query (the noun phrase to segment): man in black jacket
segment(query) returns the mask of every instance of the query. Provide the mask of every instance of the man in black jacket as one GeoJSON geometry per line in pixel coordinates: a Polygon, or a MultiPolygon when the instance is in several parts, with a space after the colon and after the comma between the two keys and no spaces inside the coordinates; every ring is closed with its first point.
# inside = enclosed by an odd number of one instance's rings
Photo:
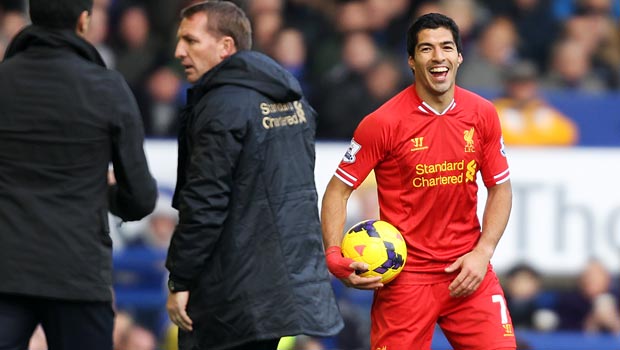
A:
{"type": "Polygon", "coordinates": [[[33,25],[27,27],[13,39],[0,66],[0,277],[0,349],[26,349],[30,336],[39,322],[43,325],[50,349],[111,349],[113,320],[112,297],[112,243],[108,233],[107,209],[124,220],[137,220],[149,214],[154,207],[157,195],[156,184],[148,169],[143,147],[144,136],[141,119],[133,97],[120,74],[106,69],[96,50],[82,38],[87,29],[92,0],[31,0],[29,9],[33,25]],[[108,172],[111,161],[117,185],[108,185],[108,172]]]}
{"type": "Polygon", "coordinates": [[[334,297],[324,259],[314,176],[316,115],[302,96],[300,85],[291,75],[266,56],[252,51],[250,23],[244,13],[232,2],[203,2],[183,10],[175,55],[185,68],[187,79],[195,85],[188,92],[188,105],[182,116],[179,144],[178,176],[173,205],[179,209],[180,220],[172,238],[166,265],[170,272],[167,308],[172,321],[180,327],[179,349],[230,349],[275,350],[281,336],[301,334],[324,336],[335,335],[343,325],[334,297]]]}

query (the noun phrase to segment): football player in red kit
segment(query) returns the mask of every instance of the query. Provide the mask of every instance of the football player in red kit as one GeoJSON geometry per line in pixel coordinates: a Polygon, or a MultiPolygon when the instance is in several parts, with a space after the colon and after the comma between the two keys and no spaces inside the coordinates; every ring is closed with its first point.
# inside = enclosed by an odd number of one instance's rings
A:
{"type": "Polygon", "coordinates": [[[322,225],[328,265],[331,272],[348,286],[363,289],[376,289],[371,314],[371,350],[430,349],[435,325],[439,325],[454,349],[485,350],[516,349],[515,337],[502,289],[490,263],[491,258],[508,222],[512,199],[509,168],[502,139],[499,119],[492,103],[475,94],[455,85],[457,70],[463,59],[458,27],[452,19],[440,14],[427,14],[417,19],[409,29],[407,37],[408,63],[415,76],[415,83],[395,96],[375,111],[364,118],[355,131],[351,144],[327,187],[322,203],[322,225]],[[365,269],[365,264],[342,257],[340,248],[346,217],[346,207],[349,196],[363,181],[372,169],[376,175],[381,219],[390,222],[402,232],[408,247],[408,261],[400,275],[387,285],[380,284],[379,277],[360,277],[354,270],[365,269]],[[478,173],[487,189],[488,194],[481,226],[477,216],[478,173]]]}

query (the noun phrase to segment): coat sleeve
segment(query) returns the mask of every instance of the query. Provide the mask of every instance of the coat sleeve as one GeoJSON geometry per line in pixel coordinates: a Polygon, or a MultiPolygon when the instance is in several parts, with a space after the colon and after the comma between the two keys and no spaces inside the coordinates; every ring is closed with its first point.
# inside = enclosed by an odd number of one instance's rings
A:
{"type": "Polygon", "coordinates": [[[157,189],[156,182],[149,170],[143,146],[144,142],[144,131],[141,116],[134,97],[125,82],[120,80],[120,88],[114,95],[115,101],[109,101],[115,105],[117,111],[116,122],[112,129],[112,163],[117,184],[110,186],[108,193],[110,210],[115,215],[126,221],[139,220],[151,213],[155,206],[157,198],[157,189]]]}
{"type": "Polygon", "coordinates": [[[191,152],[186,167],[186,178],[178,196],[179,222],[173,235],[169,249],[166,266],[170,272],[170,279],[191,286],[207,260],[211,255],[222,232],[229,212],[229,207],[235,172],[247,130],[246,118],[248,105],[242,105],[236,102],[247,100],[236,94],[238,98],[210,96],[204,108],[197,112],[195,121],[188,126],[187,133],[191,134],[191,152]]]}

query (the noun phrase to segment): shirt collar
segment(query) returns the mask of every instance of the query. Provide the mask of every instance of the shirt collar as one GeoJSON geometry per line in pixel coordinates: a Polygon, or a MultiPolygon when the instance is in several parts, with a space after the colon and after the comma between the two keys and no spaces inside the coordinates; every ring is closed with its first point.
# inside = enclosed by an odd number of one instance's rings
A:
{"type": "Polygon", "coordinates": [[[418,107],[418,109],[427,114],[443,115],[455,108],[456,104],[455,100],[453,98],[449,105],[441,112],[436,111],[435,109],[425,102],[423,100],[421,103],[418,107]]]}

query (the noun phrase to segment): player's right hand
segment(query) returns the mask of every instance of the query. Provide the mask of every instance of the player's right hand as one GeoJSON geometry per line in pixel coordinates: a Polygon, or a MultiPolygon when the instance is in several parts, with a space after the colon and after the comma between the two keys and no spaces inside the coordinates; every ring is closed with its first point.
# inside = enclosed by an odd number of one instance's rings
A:
{"type": "Polygon", "coordinates": [[[171,321],[181,329],[188,332],[193,330],[192,326],[193,322],[188,315],[186,311],[187,304],[189,299],[190,291],[180,291],[178,292],[170,292],[168,298],[166,305],[167,310],[171,321]]]}
{"type": "Polygon", "coordinates": [[[363,272],[368,270],[368,264],[361,262],[357,262],[352,259],[344,257],[339,246],[331,246],[325,250],[328,270],[336,277],[342,281],[346,286],[361,289],[374,289],[382,287],[381,278],[380,276],[374,277],[364,277],[360,276],[355,272],[358,271],[363,272]]]}
{"type": "Polygon", "coordinates": [[[325,252],[326,256],[326,261],[328,269],[333,275],[339,279],[345,279],[351,274],[355,272],[355,268],[351,266],[354,261],[353,259],[344,257],[342,254],[341,247],[337,246],[332,246],[327,248],[325,252]]]}

